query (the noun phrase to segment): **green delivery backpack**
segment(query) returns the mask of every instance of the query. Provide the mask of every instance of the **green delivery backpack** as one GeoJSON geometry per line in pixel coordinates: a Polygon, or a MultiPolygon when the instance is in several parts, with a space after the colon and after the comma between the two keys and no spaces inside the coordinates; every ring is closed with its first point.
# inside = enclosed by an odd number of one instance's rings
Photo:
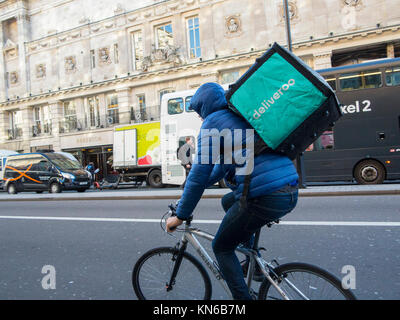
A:
{"type": "Polygon", "coordinates": [[[244,118],[256,131],[265,144],[263,150],[267,149],[284,154],[293,160],[318,138],[321,134],[334,124],[342,115],[337,97],[332,89],[323,78],[292,53],[275,43],[262,57],[256,59],[255,63],[237,82],[230,86],[226,94],[229,107],[244,118]]]}

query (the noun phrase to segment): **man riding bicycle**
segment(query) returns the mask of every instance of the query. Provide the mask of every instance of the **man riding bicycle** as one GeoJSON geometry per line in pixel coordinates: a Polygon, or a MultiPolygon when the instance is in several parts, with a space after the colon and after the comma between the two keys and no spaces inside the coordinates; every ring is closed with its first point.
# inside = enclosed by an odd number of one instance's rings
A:
{"type": "MultiPolygon", "coordinates": [[[[245,184],[245,175],[241,174],[236,161],[224,161],[224,140],[221,136],[218,144],[213,143],[212,135],[219,132],[230,130],[233,136],[237,137],[237,130],[243,131],[241,145],[245,145],[249,138],[246,134],[251,127],[248,123],[228,108],[224,90],[221,86],[215,83],[206,83],[199,88],[191,100],[191,108],[196,111],[203,120],[200,136],[199,134],[196,160],[188,176],[182,197],[177,208],[177,216],[167,219],[167,231],[171,232],[191,216],[204,191],[208,187],[225,178],[232,192],[224,196],[222,200],[222,205],[226,214],[220,225],[212,245],[220,270],[230,289],[235,300],[248,300],[252,299],[243,276],[243,267],[240,263],[235,253],[236,247],[241,243],[251,245],[252,236],[260,228],[269,222],[277,220],[293,210],[297,203],[298,191],[298,175],[292,162],[286,156],[266,151],[254,157],[254,164],[245,205],[240,201],[245,184]],[[217,153],[221,156],[218,165],[213,156],[217,153]],[[208,134],[203,133],[207,130],[208,134]]],[[[260,138],[253,132],[254,143],[260,138]]]]}

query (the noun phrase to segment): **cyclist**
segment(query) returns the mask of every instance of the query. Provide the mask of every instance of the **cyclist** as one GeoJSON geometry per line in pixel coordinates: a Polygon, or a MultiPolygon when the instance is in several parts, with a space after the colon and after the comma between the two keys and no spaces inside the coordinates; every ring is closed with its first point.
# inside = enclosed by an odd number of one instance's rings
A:
{"type": "MultiPolygon", "coordinates": [[[[191,100],[191,108],[196,111],[203,120],[202,129],[198,139],[198,143],[196,159],[189,174],[183,193],[177,209],[177,217],[170,217],[167,221],[167,231],[171,232],[191,216],[205,189],[224,178],[229,182],[228,186],[234,191],[226,195],[221,201],[226,214],[220,225],[212,245],[221,272],[229,287],[234,299],[241,300],[248,300],[252,299],[243,276],[243,269],[235,253],[236,247],[241,243],[249,243],[254,233],[261,227],[271,221],[277,220],[293,210],[297,203],[298,191],[298,175],[292,162],[285,156],[270,152],[265,152],[254,157],[254,168],[251,174],[251,181],[247,198],[246,207],[241,205],[240,200],[244,185],[244,175],[239,173],[238,166],[235,162],[223,161],[222,153],[218,164],[213,163],[215,153],[220,154],[221,147],[224,143],[224,139],[220,137],[219,144],[213,143],[212,137],[216,131],[229,130],[233,133],[242,130],[242,147],[248,138],[245,134],[247,129],[251,129],[250,125],[228,108],[224,90],[221,86],[215,83],[206,83],[199,88],[191,100]],[[208,133],[204,134],[204,129],[209,129],[208,133]],[[208,143],[203,143],[206,139],[208,143]]],[[[259,137],[253,134],[253,138],[255,142],[259,137]]]]}

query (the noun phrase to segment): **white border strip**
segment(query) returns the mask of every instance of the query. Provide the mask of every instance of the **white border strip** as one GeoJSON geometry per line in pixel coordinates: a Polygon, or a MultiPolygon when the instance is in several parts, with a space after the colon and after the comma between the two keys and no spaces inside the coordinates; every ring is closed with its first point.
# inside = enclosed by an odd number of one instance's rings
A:
{"type": "MultiPolygon", "coordinates": [[[[145,223],[160,223],[160,219],[140,219],[118,218],[97,218],[75,217],[70,217],[28,216],[0,216],[0,219],[19,220],[42,220],[65,221],[76,221],[99,222],[122,222],[145,223]]],[[[284,221],[279,223],[279,225],[304,226],[349,226],[372,227],[400,227],[400,222],[377,222],[355,221],[284,221]]],[[[220,224],[222,220],[194,220],[193,223],[196,224],[220,224]]]]}

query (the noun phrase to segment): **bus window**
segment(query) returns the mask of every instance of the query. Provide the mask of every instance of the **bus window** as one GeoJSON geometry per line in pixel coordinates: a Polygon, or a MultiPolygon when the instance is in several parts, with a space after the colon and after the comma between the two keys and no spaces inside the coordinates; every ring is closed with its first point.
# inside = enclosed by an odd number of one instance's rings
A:
{"type": "Polygon", "coordinates": [[[326,131],[311,145],[305,150],[308,151],[318,151],[322,150],[333,149],[334,147],[334,137],[332,129],[331,129],[327,131],[326,131]]]}
{"type": "Polygon", "coordinates": [[[396,86],[400,85],[400,67],[393,67],[395,68],[390,68],[386,69],[386,82],[387,86],[396,86]]]}
{"type": "Polygon", "coordinates": [[[341,74],[339,79],[340,85],[340,89],[343,91],[347,91],[363,89],[374,88],[378,88],[382,86],[382,79],[381,72],[379,69],[377,69],[353,73],[341,74]]]}
{"type": "Polygon", "coordinates": [[[336,78],[331,76],[327,76],[326,78],[325,76],[325,79],[334,91],[336,91],[336,78]]]}
{"type": "Polygon", "coordinates": [[[188,96],[190,97],[186,97],[185,102],[185,108],[186,112],[194,112],[194,110],[190,107],[190,103],[192,96],[188,96]]]}
{"type": "Polygon", "coordinates": [[[175,99],[170,99],[168,102],[168,113],[169,115],[173,115],[183,113],[184,107],[184,103],[182,98],[173,98],[175,99]]]}

